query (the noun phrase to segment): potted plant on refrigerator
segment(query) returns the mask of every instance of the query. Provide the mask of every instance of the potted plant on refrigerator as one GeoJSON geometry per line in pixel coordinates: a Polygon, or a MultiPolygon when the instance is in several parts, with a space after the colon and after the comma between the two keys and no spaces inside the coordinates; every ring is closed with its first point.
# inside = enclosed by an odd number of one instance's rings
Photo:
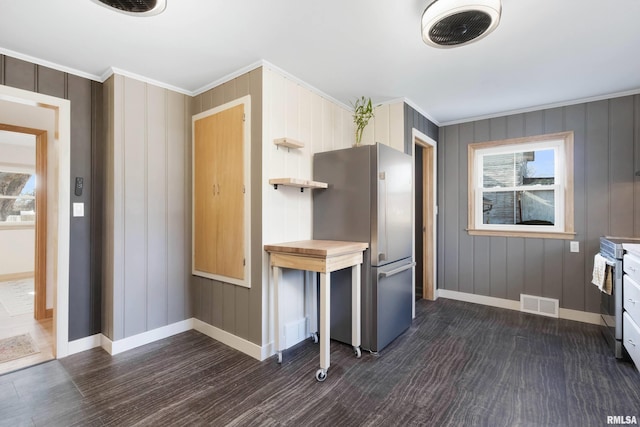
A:
{"type": "Polygon", "coordinates": [[[356,147],[361,145],[362,135],[364,130],[368,123],[370,119],[374,117],[374,110],[372,104],[371,98],[365,98],[363,95],[361,98],[357,99],[355,103],[351,103],[354,109],[353,118],[356,129],[355,130],[355,138],[356,140],[355,145],[356,147]]]}

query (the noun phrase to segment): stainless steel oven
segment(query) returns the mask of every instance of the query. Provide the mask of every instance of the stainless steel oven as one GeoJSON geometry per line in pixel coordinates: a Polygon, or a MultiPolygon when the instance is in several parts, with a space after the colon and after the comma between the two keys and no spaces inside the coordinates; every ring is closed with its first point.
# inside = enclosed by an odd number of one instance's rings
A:
{"type": "Polygon", "coordinates": [[[600,255],[605,258],[606,262],[612,269],[611,273],[612,277],[612,291],[611,296],[602,291],[601,296],[600,312],[602,323],[602,331],[605,338],[614,351],[616,358],[622,358],[622,269],[622,262],[624,251],[622,245],[622,241],[616,238],[606,237],[600,237],[600,255]]]}
{"type": "Polygon", "coordinates": [[[606,259],[607,264],[611,267],[612,281],[612,292],[610,296],[602,291],[601,296],[600,312],[602,323],[602,331],[605,338],[614,351],[616,358],[623,358],[622,335],[622,329],[623,285],[622,281],[623,271],[624,243],[634,243],[638,242],[638,238],[614,237],[605,236],[600,238],[600,255],[606,259]]]}

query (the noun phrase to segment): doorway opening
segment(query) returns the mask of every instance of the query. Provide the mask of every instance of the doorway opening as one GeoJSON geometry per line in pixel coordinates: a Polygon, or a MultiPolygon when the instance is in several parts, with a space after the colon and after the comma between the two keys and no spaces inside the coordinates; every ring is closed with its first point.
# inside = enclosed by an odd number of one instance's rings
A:
{"type": "MultiPolygon", "coordinates": [[[[45,321],[51,322],[52,337],[51,352],[52,358],[62,358],[69,354],[68,332],[69,282],[70,192],[70,125],[71,109],[69,100],[6,86],[0,84],[0,120],[6,125],[23,132],[35,135],[45,147],[39,160],[42,164],[38,167],[47,166],[47,189],[41,193],[46,195],[46,205],[43,209],[46,213],[45,230],[40,234],[42,241],[33,244],[45,246],[46,260],[39,261],[47,266],[39,269],[46,274],[46,296],[44,309],[36,303],[35,311],[38,316],[52,316],[45,321]],[[46,134],[41,131],[46,129],[46,134]]],[[[38,267],[34,268],[34,272],[38,274],[38,267]]],[[[36,284],[38,279],[34,277],[36,284]]]]}
{"type": "Polygon", "coordinates": [[[435,300],[436,296],[436,241],[437,237],[436,222],[437,208],[436,204],[437,172],[436,142],[432,139],[413,128],[414,170],[415,194],[414,203],[415,211],[414,215],[415,221],[415,258],[416,262],[415,273],[415,287],[414,291],[415,299],[435,300]]]}
{"type": "Polygon", "coordinates": [[[0,333],[0,345],[4,348],[0,364],[0,373],[16,370],[54,358],[53,343],[53,308],[47,309],[46,267],[47,243],[47,131],[0,123],[0,209],[0,297],[0,315],[2,326],[0,333]]]}

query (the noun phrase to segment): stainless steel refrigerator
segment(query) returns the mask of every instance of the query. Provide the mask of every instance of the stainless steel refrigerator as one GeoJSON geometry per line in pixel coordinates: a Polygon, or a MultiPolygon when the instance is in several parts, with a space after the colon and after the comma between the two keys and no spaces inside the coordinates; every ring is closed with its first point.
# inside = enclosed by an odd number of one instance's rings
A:
{"type": "MultiPolygon", "coordinates": [[[[369,242],[369,248],[365,253],[361,276],[362,316],[362,348],[377,353],[410,327],[412,319],[412,205],[411,195],[412,175],[412,161],[411,156],[380,143],[314,154],[313,167],[314,180],[328,183],[328,189],[313,191],[313,239],[319,239],[369,242]]],[[[351,341],[351,272],[347,269],[331,273],[331,338],[347,343],[351,341]]]]}

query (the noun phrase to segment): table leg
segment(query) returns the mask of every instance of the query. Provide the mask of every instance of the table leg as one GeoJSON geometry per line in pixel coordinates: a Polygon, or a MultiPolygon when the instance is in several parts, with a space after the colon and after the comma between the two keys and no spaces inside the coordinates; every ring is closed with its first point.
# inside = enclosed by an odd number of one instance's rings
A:
{"type": "Polygon", "coordinates": [[[277,357],[277,362],[280,363],[282,362],[282,348],[284,341],[281,335],[280,320],[279,316],[280,312],[279,307],[279,301],[278,284],[281,272],[281,268],[276,266],[272,266],[273,278],[274,306],[274,344],[277,357]]]}
{"type": "Polygon", "coordinates": [[[310,272],[308,273],[311,278],[306,284],[305,301],[305,315],[308,319],[308,330],[307,332],[314,341],[314,343],[318,343],[318,328],[317,315],[318,311],[317,304],[317,273],[310,272]]]}
{"type": "Polygon", "coordinates": [[[361,353],[360,347],[361,343],[361,265],[359,264],[352,266],[352,345],[357,358],[361,358],[361,353]]]}
{"type": "Polygon", "coordinates": [[[320,273],[320,368],[316,374],[316,379],[323,382],[326,378],[328,369],[330,365],[330,287],[330,273],[320,273]]]}

